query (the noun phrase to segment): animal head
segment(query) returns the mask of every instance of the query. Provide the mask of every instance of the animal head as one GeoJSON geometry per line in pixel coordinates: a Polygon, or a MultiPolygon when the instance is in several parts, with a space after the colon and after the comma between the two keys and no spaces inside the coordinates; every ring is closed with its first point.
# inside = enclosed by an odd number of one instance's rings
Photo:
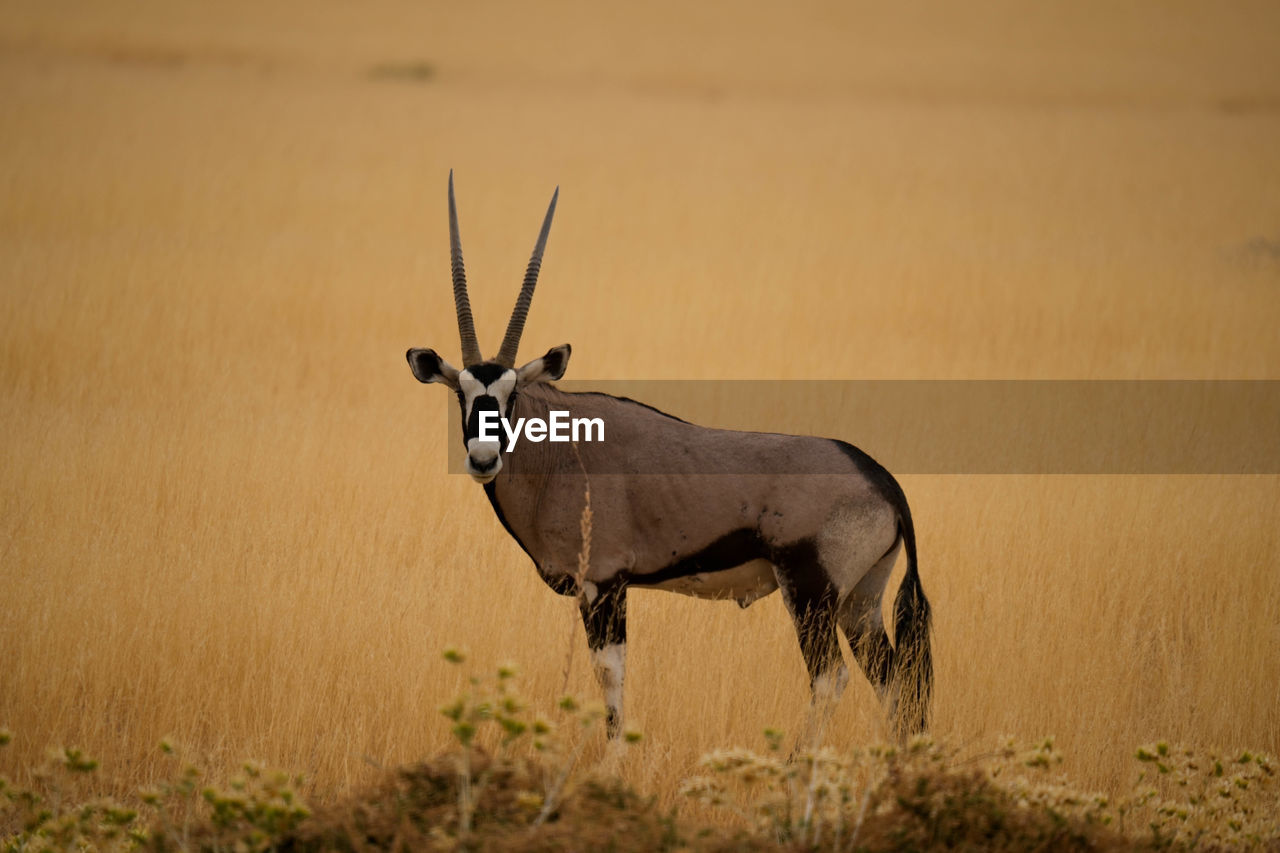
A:
{"type": "Polygon", "coordinates": [[[492,359],[485,359],[481,354],[471,315],[459,231],[452,175],[451,171],[448,190],[453,290],[461,341],[463,368],[455,368],[430,348],[411,348],[406,355],[413,374],[421,383],[441,383],[456,391],[461,410],[464,444],[467,451],[465,470],[478,483],[488,483],[496,477],[502,466],[500,440],[487,441],[480,438],[480,418],[486,411],[508,419],[520,389],[533,383],[558,380],[564,374],[572,348],[567,344],[552,348],[544,355],[518,368],[515,363],[519,343],[537,280],[558,196],[557,188],[546,214],[500,349],[492,359]]]}

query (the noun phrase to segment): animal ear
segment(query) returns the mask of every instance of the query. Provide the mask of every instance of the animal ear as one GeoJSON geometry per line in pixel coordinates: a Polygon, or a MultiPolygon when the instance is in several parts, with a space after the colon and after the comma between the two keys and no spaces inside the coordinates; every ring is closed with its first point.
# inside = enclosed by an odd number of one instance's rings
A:
{"type": "Polygon", "coordinates": [[[518,379],[521,384],[526,384],[559,380],[565,373],[572,346],[565,344],[551,349],[543,356],[528,363],[517,370],[518,379]]]}
{"type": "Polygon", "coordinates": [[[437,382],[442,383],[455,390],[459,389],[458,378],[459,371],[443,359],[433,350],[428,349],[414,348],[407,351],[406,356],[414,376],[422,383],[428,383],[437,382]]]}

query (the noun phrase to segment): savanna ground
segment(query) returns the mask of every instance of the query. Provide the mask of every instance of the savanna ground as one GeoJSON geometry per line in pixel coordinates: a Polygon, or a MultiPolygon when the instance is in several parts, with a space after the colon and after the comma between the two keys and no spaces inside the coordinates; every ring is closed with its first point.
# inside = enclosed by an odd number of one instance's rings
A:
{"type": "MultiPolygon", "coordinates": [[[[546,591],[473,482],[445,473],[446,392],[414,383],[402,356],[409,345],[458,352],[449,286],[444,181],[454,167],[477,327],[487,348],[500,336],[548,195],[559,184],[561,203],[521,354],[572,342],[572,378],[873,378],[1280,379],[1280,19],[1273,4],[742,4],[176,4],[6,3],[0,21],[0,591],[0,725],[15,732],[0,771],[22,782],[51,744],[75,744],[100,759],[119,792],[167,772],[156,743],[170,736],[216,772],[250,756],[306,775],[306,795],[321,802],[453,744],[439,707],[463,682],[438,651],[458,643],[481,671],[514,659],[531,700],[594,691],[573,603],[546,591]]],[[[935,610],[936,737],[978,753],[1000,738],[1053,736],[1081,787],[1113,792],[1131,783],[1133,747],[1154,740],[1280,752],[1280,480],[1275,476],[910,476],[901,477],[915,514],[924,583],[935,610]]],[[[808,700],[794,631],[777,595],[746,609],[642,591],[631,598],[628,721],[646,735],[620,768],[625,780],[669,805],[701,755],[720,746],[759,746],[765,726],[796,727],[808,700]]],[[[886,735],[871,689],[856,675],[830,728],[830,745],[848,750],[886,735]]]]}

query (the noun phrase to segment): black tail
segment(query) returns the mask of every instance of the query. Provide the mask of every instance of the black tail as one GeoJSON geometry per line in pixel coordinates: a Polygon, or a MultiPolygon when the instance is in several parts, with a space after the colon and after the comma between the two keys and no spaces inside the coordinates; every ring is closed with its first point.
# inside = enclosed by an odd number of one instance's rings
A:
{"type": "Polygon", "coordinates": [[[899,739],[923,732],[928,728],[933,682],[933,669],[931,651],[931,610],[919,578],[914,530],[910,512],[904,496],[899,507],[900,532],[905,544],[907,560],[906,572],[896,597],[894,606],[895,642],[891,683],[896,686],[898,695],[897,718],[894,722],[899,739]]]}
{"type": "Polygon", "coordinates": [[[834,444],[853,461],[861,474],[874,484],[898,515],[899,534],[905,545],[908,563],[905,576],[897,594],[894,607],[895,634],[889,685],[899,697],[893,726],[900,740],[928,729],[933,682],[933,669],[931,651],[931,611],[919,579],[914,528],[909,507],[901,487],[889,472],[861,450],[845,442],[836,440],[834,444]]]}

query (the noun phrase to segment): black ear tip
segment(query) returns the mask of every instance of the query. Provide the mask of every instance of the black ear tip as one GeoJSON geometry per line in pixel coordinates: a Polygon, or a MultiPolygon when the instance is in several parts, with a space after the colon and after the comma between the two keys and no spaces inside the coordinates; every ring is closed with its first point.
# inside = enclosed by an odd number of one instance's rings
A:
{"type": "Polygon", "coordinates": [[[406,357],[411,369],[420,380],[424,382],[430,381],[428,377],[437,372],[440,368],[439,358],[433,350],[425,348],[410,348],[406,353],[406,357]]]}
{"type": "Polygon", "coordinates": [[[552,348],[544,358],[544,363],[549,374],[555,379],[561,378],[565,373],[570,354],[570,348],[568,343],[560,346],[552,348]]]}

